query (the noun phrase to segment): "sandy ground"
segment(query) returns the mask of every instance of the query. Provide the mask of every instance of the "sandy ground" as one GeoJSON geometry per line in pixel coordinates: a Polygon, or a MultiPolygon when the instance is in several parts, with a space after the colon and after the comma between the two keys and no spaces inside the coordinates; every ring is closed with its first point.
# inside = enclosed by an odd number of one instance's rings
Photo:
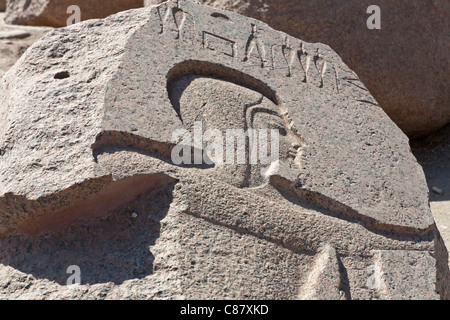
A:
{"type": "MultiPolygon", "coordinates": [[[[450,125],[445,128],[434,135],[425,139],[411,141],[412,150],[424,170],[430,190],[430,205],[438,228],[450,252],[450,125]]],[[[42,27],[8,26],[3,21],[4,13],[0,11],[0,77],[17,61],[27,48],[52,28],[42,27]]]]}
{"type": "Polygon", "coordinates": [[[449,125],[432,136],[421,140],[411,141],[412,150],[418,161],[422,166],[427,179],[428,186],[430,190],[430,206],[437,226],[450,253],[450,125],[449,125]]]}

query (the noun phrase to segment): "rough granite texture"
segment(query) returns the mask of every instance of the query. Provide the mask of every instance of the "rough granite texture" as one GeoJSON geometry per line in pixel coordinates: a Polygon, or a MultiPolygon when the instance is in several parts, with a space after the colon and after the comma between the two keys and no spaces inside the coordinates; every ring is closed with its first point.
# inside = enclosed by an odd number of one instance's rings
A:
{"type": "Polygon", "coordinates": [[[262,22],[186,0],[118,13],[103,20],[93,20],[51,31],[33,45],[1,80],[0,87],[0,275],[0,298],[67,299],[89,298],[110,299],[236,298],[241,299],[319,299],[448,298],[448,276],[447,253],[431,216],[423,172],[410,151],[407,138],[379,106],[352,70],[326,45],[308,43],[274,30],[262,22]],[[185,128],[192,133],[194,122],[201,121],[204,129],[278,129],[280,133],[280,160],[266,168],[261,164],[174,165],[171,158],[173,130],[185,128]],[[74,291],[65,286],[69,265],[79,265],[82,271],[82,285],[74,291]],[[415,260],[418,270],[427,269],[427,276],[395,278],[395,273],[409,273],[412,267],[396,255],[400,251],[415,260]],[[379,287],[367,287],[368,270],[379,265],[388,276],[379,287]]]}
{"type": "MultiPolygon", "coordinates": [[[[264,21],[274,28],[306,41],[325,43],[338,53],[343,60],[359,77],[391,119],[411,138],[430,134],[450,122],[450,64],[450,0],[426,0],[420,1],[398,0],[380,0],[375,2],[370,0],[347,0],[343,1],[329,0],[200,0],[205,4],[232,11],[264,21]],[[375,4],[381,8],[381,30],[368,30],[366,23],[370,15],[366,13],[368,7],[375,4]]],[[[164,2],[162,0],[144,0],[147,5],[164,2]]]]}
{"type": "Polygon", "coordinates": [[[104,18],[112,14],[129,9],[138,8],[143,6],[143,0],[117,0],[111,1],[75,0],[7,0],[6,13],[5,21],[9,24],[14,24],[34,26],[41,26],[62,27],[67,26],[67,20],[73,13],[67,13],[68,7],[76,4],[80,9],[81,15],[81,20],[85,20],[99,18],[104,18]]]}

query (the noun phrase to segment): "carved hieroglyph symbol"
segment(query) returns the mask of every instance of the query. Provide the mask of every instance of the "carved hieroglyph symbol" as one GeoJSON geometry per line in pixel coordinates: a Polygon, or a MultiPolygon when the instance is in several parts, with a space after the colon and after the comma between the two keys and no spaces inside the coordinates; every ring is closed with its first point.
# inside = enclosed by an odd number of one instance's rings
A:
{"type": "Polygon", "coordinates": [[[167,33],[172,33],[175,39],[181,39],[183,32],[183,28],[186,21],[187,15],[181,8],[165,6],[161,6],[157,8],[158,15],[160,20],[161,26],[160,34],[167,33]]]}
{"type": "Polygon", "coordinates": [[[203,48],[208,49],[214,51],[220,52],[230,57],[235,57],[236,51],[236,43],[233,41],[215,34],[205,31],[203,33],[203,48]]]}
{"type": "Polygon", "coordinates": [[[302,59],[304,56],[302,45],[302,42],[296,47],[293,46],[288,38],[286,38],[285,43],[281,45],[273,45],[271,50],[272,58],[272,68],[274,72],[278,73],[282,73],[288,77],[298,77],[302,82],[306,82],[306,75],[305,70],[302,63],[302,59]]]}
{"type": "Polygon", "coordinates": [[[246,47],[246,51],[244,61],[248,61],[256,65],[260,65],[262,69],[267,66],[268,63],[266,57],[266,53],[265,48],[263,43],[259,37],[259,31],[256,25],[252,24],[252,31],[249,37],[246,47]]]}

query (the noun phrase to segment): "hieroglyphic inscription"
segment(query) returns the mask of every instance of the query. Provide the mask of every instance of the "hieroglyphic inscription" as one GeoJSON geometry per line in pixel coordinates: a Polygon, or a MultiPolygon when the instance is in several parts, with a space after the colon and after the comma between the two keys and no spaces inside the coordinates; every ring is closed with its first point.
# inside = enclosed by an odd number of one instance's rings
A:
{"type": "Polygon", "coordinates": [[[259,36],[259,31],[256,25],[252,24],[252,29],[251,33],[247,42],[244,60],[244,63],[248,61],[254,65],[258,65],[262,68],[267,67],[268,63],[266,59],[266,54],[265,47],[259,36]]]}
{"type": "MultiPolygon", "coordinates": [[[[286,37],[283,43],[266,46],[264,39],[263,30],[256,25],[252,23],[250,33],[244,48],[242,61],[249,64],[249,66],[255,66],[283,76],[298,78],[299,81],[318,88],[323,88],[332,92],[339,92],[339,88],[336,71],[332,63],[328,62],[319,52],[317,48],[313,49],[306,49],[302,41],[286,37]]],[[[174,39],[183,39],[184,30],[186,26],[189,14],[178,7],[162,6],[157,8],[157,12],[160,20],[160,34],[172,34],[174,39]]],[[[237,42],[222,35],[214,32],[203,30],[201,34],[202,48],[218,54],[222,54],[231,58],[236,58],[238,55],[237,49],[239,46],[237,42]]]]}
{"type": "Polygon", "coordinates": [[[282,74],[288,77],[298,77],[302,82],[306,82],[306,74],[305,70],[301,61],[303,54],[302,46],[301,42],[297,47],[292,46],[290,42],[289,38],[286,38],[285,43],[281,45],[273,45],[271,50],[272,60],[272,68],[274,72],[282,74]]]}
{"type": "Polygon", "coordinates": [[[329,89],[330,91],[339,93],[339,89],[338,82],[337,72],[333,64],[324,60],[321,69],[322,84],[325,89],[329,89]]]}
{"type": "Polygon", "coordinates": [[[181,9],[176,7],[162,6],[161,7],[157,7],[157,11],[160,19],[160,23],[161,27],[160,34],[168,33],[172,33],[175,39],[180,39],[182,35],[183,28],[186,21],[186,13],[181,9]]]}
{"type": "Polygon", "coordinates": [[[320,88],[323,87],[322,73],[318,70],[322,68],[319,66],[325,62],[319,58],[318,49],[316,49],[314,53],[305,52],[306,56],[306,73],[307,83],[308,83],[320,88]]]}
{"type": "Polygon", "coordinates": [[[296,77],[302,82],[315,86],[319,88],[324,88],[332,92],[338,91],[337,75],[333,64],[325,60],[325,58],[319,53],[318,49],[312,50],[306,50],[304,47],[303,42],[299,41],[297,45],[292,45],[290,39],[286,37],[284,44],[278,45],[272,45],[271,51],[272,65],[272,71],[281,75],[288,77],[296,77]]]}
{"type": "Polygon", "coordinates": [[[203,47],[214,51],[220,52],[228,56],[233,57],[235,56],[236,48],[235,49],[236,43],[233,41],[225,38],[211,33],[204,30],[203,35],[203,47]]]}

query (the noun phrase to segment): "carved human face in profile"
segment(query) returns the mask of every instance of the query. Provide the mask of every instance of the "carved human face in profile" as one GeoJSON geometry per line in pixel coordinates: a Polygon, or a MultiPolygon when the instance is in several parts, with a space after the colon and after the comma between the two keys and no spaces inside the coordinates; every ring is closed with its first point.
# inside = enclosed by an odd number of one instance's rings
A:
{"type": "MultiPolygon", "coordinates": [[[[171,84],[169,92],[173,104],[185,127],[193,137],[200,124],[204,135],[212,130],[220,133],[222,137],[223,153],[223,163],[216,160],[213,172],[215,178],[240,188],[257,187],[263,185],[267,182],[270,175],[276,174],[280,166],[297,174],[299,169],[294,166],[297,150],[300,146],[299,140],[288,127],[287,121],[281,116],[279,106],[262,94],[243,86],[230,82],[209,77],[187,75],[177,79],[171,84]],[[233,135],[239,132],[247,135],[242,140],[233,135]],[[251,150],[255,151],[256,159],[250,157],[251,150]],[[238,158],[243,155],[244,150],[244,157],[238,158]]],[[[203,141],[203,149],[208,142],[203,141]]]]}
{"type": "MultiPolygon", "coordinates": [[[[265,140],[265,132],[267,132],[267,136],[271,135],[272,130],[276,131],[278,138],[277,155],[277,159],[268,165],[266,161],[262,162],[260,158],[257,164],[250,165],[249,187],[256,187],[265,184],[269,176],[276,174],[281,170],[285,171],[288,170],[292,176],[298,175],[299,169],[298,160],[299,162],[299,153],[301,145],[301,141],[293,131],[289,129],[289,125],[288,120],[281,115],[279,111],[279,107],[270,101],[262,101],[266,104],[263,106],[257,105],[247,111],[247,120],[249,127],[259,133],[259,137],[265,140]]],[[[267,138],[268,148],[273,148],[274,144],[272,140],[272,136],[267,138]]],[[[258,146],[261,148],[261,144],[258,146]]]]}

